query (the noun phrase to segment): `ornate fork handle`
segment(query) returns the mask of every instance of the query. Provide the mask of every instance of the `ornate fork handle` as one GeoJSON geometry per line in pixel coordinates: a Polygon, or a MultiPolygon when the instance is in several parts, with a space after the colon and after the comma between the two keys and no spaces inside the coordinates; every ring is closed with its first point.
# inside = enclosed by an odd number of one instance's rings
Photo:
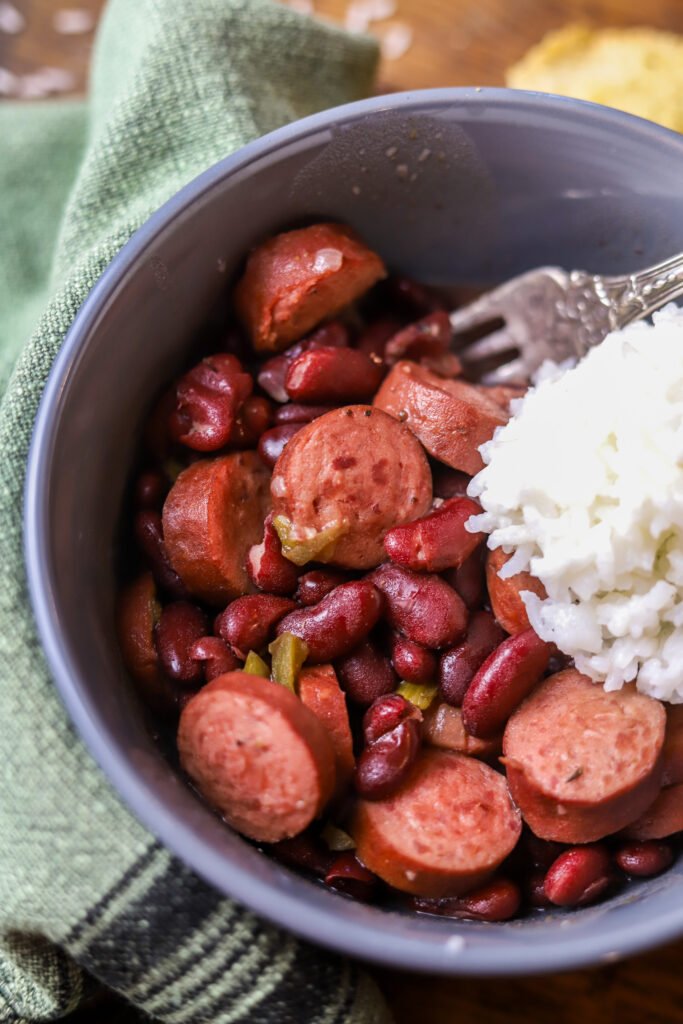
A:
{"type": "Polygon", "coordinates": [[[663,262],[630,275],[606,277],[595,276],[593,279],[596,292],[601,301],[611,308],[610,321],[611,329],[619,329],[636,320],[647,316],[666,302],[683,295],[683,254],[679,254],[663,262]]]}

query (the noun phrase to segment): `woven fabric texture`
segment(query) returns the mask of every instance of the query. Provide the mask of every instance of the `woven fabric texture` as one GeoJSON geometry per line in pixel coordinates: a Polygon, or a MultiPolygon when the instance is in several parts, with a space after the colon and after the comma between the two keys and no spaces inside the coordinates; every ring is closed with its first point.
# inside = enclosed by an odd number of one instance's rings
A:
{"type": "Polygon", "coordinates": [[[88,102],[0,105],[0,388],[3,394],[0,410],[0,773],[0,1021],[12,1022],[57,1019],[78,1004],[93,978],[115,989],[156,1018],[176,1024],[207,1022],[378,1024],[388,1018],[375,986],[357,967],[293,939],[215,892],[170,855],[126,810],[77,737],[50,681],[29,608],[22,553],[22,499],[26,460],[37,407],[50,367],[72,320],[95,281],[122,245],[156,208],[202,170],[246,142],[293,119],[367,94],[378,58],[374,44],[313,21],[266,0],[110,0],[98,35],[88,102]]]}

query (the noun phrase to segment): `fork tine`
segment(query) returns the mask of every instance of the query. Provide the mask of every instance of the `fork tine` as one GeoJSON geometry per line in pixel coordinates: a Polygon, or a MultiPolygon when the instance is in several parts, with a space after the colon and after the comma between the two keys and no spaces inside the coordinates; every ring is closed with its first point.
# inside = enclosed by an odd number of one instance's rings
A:
{"type": "Polygon", "coordinates": [[[481,383],[488,385],[494,385],[507,384],[511,382],[522,382],[529,375],[523,359],[519,358],[502,365],[482,376],[481,383]]]}
{"type": "Polygon", "coordinates": [[[565,291],[569,280],[567,272],[558,267],[544,266],[524,272],[496,287],[471,303],[450,313],[450,320],[454,332],[464,331],[478,326],[487,320],[498,318],[506,319],[510,310],[519,306],[520,301],[525,300],[531,295],[537,295],[540,287],[545,293],[550,285],[561,292],[565,291]]]}
{"type": "Polygon", "coordinates": [[[482,359],[496,356],[516,347],[513,335],[509,328],[502,328],[484,337],[473,342],[457,353],[462,362],[468,365],[482,359]]]}
{"type": "Polygon", "coordinates": [[[460,309],[452,311],[449,316],[453,332],[457,334],[478,326],[488,320],[500,317],[500,308],[497,300],[500,289],[495,289],[460,309]]]}

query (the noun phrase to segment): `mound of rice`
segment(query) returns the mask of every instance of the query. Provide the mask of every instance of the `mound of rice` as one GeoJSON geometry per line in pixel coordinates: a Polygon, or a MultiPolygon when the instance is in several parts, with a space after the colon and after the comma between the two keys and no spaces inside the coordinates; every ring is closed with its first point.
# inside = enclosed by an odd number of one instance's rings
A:
{"type": "Polygon", "coordinates": [[[638,690],[668,702],[683,703],[683,312],[671,304],[654,317],[654,324],[638,323],[611,335],[573,368],[551,372],[513,406],[514,415],[481,450],[486,466],[471,482],[467,493],[479,500],[485,512],[469,520],[468,529],[489,532],[488,547],[515,553],[500,573],[506,577],[527,569],[544,583],[548,596],[545,601],[527,591],[524,598],[531,624],[538,634],[574,658],[577,668],[612,691],[636,677],[638,690]]]}

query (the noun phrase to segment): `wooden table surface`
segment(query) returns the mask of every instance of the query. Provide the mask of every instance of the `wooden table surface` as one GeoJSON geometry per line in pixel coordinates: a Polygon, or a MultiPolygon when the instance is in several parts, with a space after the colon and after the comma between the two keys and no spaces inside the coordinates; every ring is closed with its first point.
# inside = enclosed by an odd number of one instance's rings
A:
{"type": "MultiPolygon", "coordinates": [[[[592,970],[508,980],[443,979],[377,969],[372,970],[393,1010],[397,1024],[559,1024],[683,1024],[683,940],[624,962],[592,970]]],[[[402,56],[381,60],[378,91],[452,85],[504,85],[504,71],[547,31],[582,17],[610,26],[646,24],[683,33],[683,0],[565,0],[398,0],[393,17],[371,24],[371,31],[385,38],[385,47],[410,44],[402,56]]],[[[42,67],[64,68],[73,74],[72,91],[84,91],[93,32],[66,35],[55,30],[54,16],[63,6],[91,11],[96,21],[103,0],[13,0],[26,21],[25,30],[14,34],[0,33],[0,66],[16,74],[19,89],[26,82],[30,93],[31,74],[42,67]]],[[[118,1024],[138,1019],[115,1000],[74,1016],[73,1021],[118,1024]]],[[[314,0],[315,12],[342,23],[349,14],[350,0],[314,0]]]]}

